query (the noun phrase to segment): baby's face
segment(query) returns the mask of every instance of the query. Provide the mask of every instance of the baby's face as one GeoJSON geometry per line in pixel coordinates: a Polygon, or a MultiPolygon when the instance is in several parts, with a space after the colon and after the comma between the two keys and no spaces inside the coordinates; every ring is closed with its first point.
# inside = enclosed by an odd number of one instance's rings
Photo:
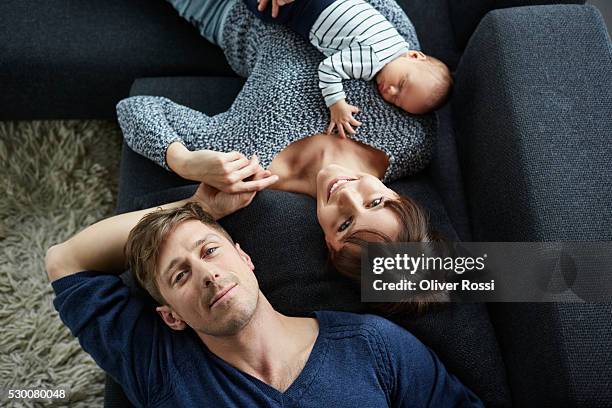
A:
{"type": "Polygon", "coordinates": [[[427,66],[429,62],[426,55],[418,51],[411,50],[387,64],[379,72],[376,77],[379,91],[384,100],[402,109],[407,112],[415,114],[422,114],[429,111],[430,91],[431,78],[428,72],[427,66]]]}

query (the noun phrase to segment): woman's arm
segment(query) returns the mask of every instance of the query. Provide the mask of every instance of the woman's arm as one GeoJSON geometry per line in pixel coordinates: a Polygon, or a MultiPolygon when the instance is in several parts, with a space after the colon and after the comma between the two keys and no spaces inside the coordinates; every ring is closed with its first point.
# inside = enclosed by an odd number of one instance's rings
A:
{"type": "MultiPolygon", "coordinates": [[[[114,216],[98,222],[86,228],[63,243],[50,247],[47,251],[45,260],[48,276],[51,281],[86,270],[105,272],[124,271],[125,265],[124,247],[130,232],[134,227],[145,215],[158,209],[177,208],[191,201],[198,203],[217,220],[236,211],[248,205],[254,197],[255,192],[238,194],[226,194],[202,183],[195,194],[189,198],[164,205],[114,216]]],[[[266,173],[262,170],[256,175],[256,179],[264,177],[266,173]]]]}
{"type": "Polygon", "coordinates": [[[255,191],[259,191],[272,185],[278,180],[278,176],[266,171],[262,178],[252,179],[255,175],[263,170],[259,164],[259,158],[255,155],[248,159],[240,153],[235,151],[227,153],[204,150],[189,151],[184,145],[178,142],[172,142],[168,148],[167,153],[167,162],[170,168],[182,177],[189,180],[199,181],[228,193],[239,193],[255,191]]]}
{"type": "Polygon", "coordinates": [[[209,146],[202,146],[200,139],[202,134],[214,134],[217,121],[203,113],[175,103],[165,97],[149,96],[135,96],[120,101],[117,106],[117,116],[126,142],[132,150],[150,159],[168,170],[172,170],[168,165],[166,158],[167,149],[172,142],[180,142],[189,150],[205,149],[209,146]]]}
{"type": "Polygon", "coordinates": [[[249,159],[239,152],[221,152],[209,150],[210,146],[204,146],[204,140],[214,140],[215,135],[222,135],[223,131],[219,129],[220,117],[212,117],[173,102],[166,98],[149,96],[138,96],[122,100],[117,106],[117,115],[127,144],[136,152],[152,160],[163,167],[176,173],[186,179],[205,183],[225,192],[232,193],[258,191],[269,186],[277,181],[276,176],[267,176],[260,180],[245,181],[261,171],[258,158],[254,156],[249,159]]]}

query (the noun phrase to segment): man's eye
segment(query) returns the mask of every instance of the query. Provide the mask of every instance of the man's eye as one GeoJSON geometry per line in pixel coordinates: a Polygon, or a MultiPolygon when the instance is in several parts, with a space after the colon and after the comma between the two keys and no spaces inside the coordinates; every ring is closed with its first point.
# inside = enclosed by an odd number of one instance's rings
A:
{"type": "Polygon", "coordinates": [[[350,225],[352,221],[352,217],[350,217],[347,219],[339,226],[338,231],[339,232],[341,232],[347,229],[350,225]]]}
{"type": "Polygon", "coordinates": [[[367,208],[371,208],[375,207],[379,205],[383,202],[383,198],[381,197],[372,201],[368,204],[367,208]]]}
{"type": "Polygon", "coordinates": [[[202,258],[203,258],[207,256],[211,255],[215,252],[218,247],[211,247],[207,249],[205,249],[202,253],[202,258]]]}
{"type": "Polygon", "coordinates": [[[175,283],[179,283],[187,272],[185,271],[180,271],[176,276],[174,281],[175,283]]]}

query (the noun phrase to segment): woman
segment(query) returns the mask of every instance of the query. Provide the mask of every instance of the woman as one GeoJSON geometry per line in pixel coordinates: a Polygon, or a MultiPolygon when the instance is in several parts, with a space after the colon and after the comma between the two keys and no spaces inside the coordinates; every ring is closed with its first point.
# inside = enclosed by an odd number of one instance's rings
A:
{"type": "MultiPolygon", "coordinates": [[[[270,188],[310,195],[316,199],[318,220],[324,232],[334,265],[342,273],[358,279],[360,270],[360,248],[366,241],[427,241],[434,238],[424,210],[410,198],[401,197],[383,184],[419,171],[429,162],[433,145],[435,122],[433,116],[410,116],[381,100],[373,84],[362,81],[345,81],[345,91],[352,103],[363,108],[359,118],[363,123],[350,139],[322,134],[329,121],[326,108],[319,94],[317,70],[321,55],[297,35],[281,27],[265,24],[253,16],[242,2],[223,2],[221,7],[210,6],[218,1],[185,2],[174,0],[174,4],[182,16],[199,25],[203,35],[221,46],[232,68],[239,74],[248,78],[240,94],[227,112],[210,117],[161,97],[138,96],[126,99],[118,104],[118,117],[127,143],[132,149],[185,178],[206,183],[222,191],[235,193],[270,188]],[[254,181],[248,178],[267,167],[266,177],[254,181]]],[[[412,44],[418,44],[414,30],[409,20],[394,1],[371,1],[412,44]]]]}

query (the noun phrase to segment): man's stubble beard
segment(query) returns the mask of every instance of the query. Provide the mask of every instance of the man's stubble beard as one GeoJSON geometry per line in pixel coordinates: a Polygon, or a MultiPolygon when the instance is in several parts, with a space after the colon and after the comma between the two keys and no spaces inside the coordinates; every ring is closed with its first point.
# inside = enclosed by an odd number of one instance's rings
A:
{"type": "Polygon", "coordinates": [[[202,332],[210,336],[221,337],[233,336],[237,334],[245,327],[249,324],[259,307],[259,289],[253,306],[249,304],[241,304],[238,306],[231,307],[232,311],[236,316],[228,321],[223,327],[203,327],[202,332]]]}

